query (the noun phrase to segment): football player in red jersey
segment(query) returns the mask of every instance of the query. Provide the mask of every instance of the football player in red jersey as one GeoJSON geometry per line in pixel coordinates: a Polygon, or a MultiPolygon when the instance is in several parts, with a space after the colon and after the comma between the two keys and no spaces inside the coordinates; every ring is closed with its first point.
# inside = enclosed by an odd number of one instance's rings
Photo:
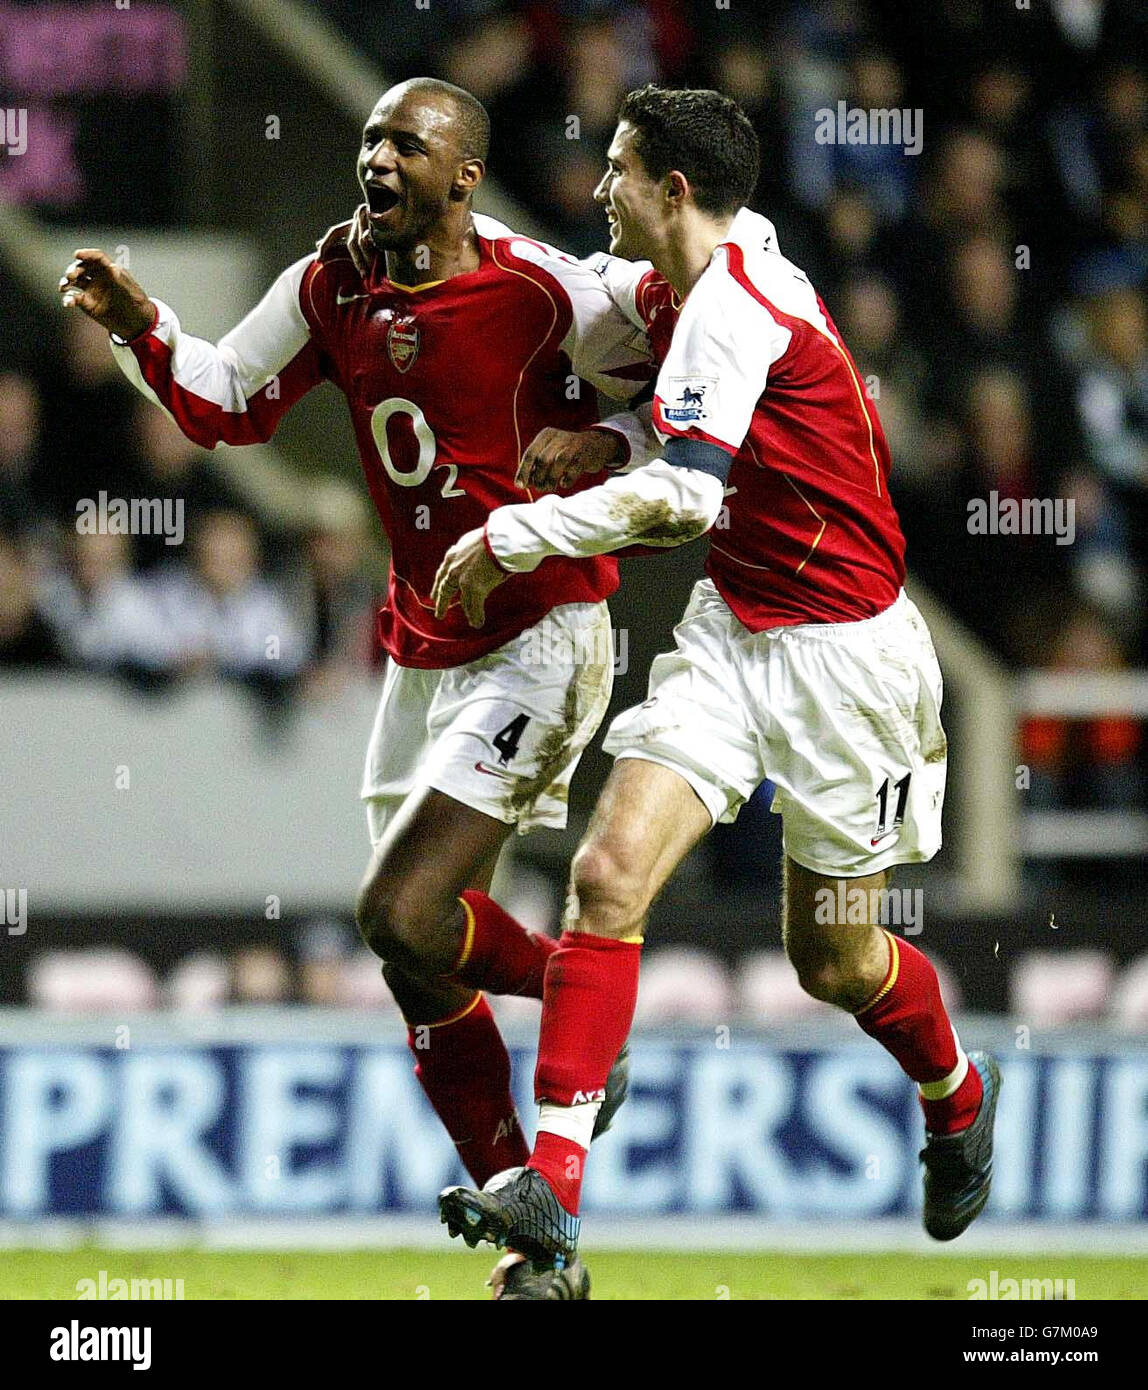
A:
{"type": "MultiPolygon", "coordinates": [[[[325,378],[346,395],[369,488],[390,543],[392,571],[379,634],[390,657],[363,783],[374,853],[357,904],[358,923],[407,1019],[419,1079],[476,1183],[528,1157],[511,1098],[509,1058],[482,991],[540,996],[551,940],[522,930],[487,894],[495,863],[510,830],[564,825],[569,778],[608,706],[614,666],[606,598],[618,585],[612,557],[556,558],[501,589],[488,605],[434,611],[430,586],[446,548],[500,505],[534,494],[515,485],[517,472],[535,462],[575,477],[644,460],[645,431],[628,411],[599,424],[597,392],[627,403],[653,374],[644,332],[616,308],[601,277],[581,263],[472,211],[472,195],[483,178],[489,130],[486,112],[472,95],[435,79],[414,79],[387,91],[367,120],[357,164],[365,203],[312,252],[282,273],[261,303],[216,346],[183,332],[177,317],[97,249],[78,250],[59,285],[63,296],[107,329],[124,373],[203,447],[267,440],[290,405],[325,378]]],[[[584,1297],[581,1268],[554,1275],[501,1271],[505,1297],[584,1297]]]]}
{"type": "Polygon", "coordinates": [[[962,1050],[925,954],[881,928],[881,910],[892,865],[930,860],[939,846],[947,747],[939,716],[942,680],[927,627],[904,591],[904,542],[888,492],[890,456],[877,413],[833,320],[805,275],[781,254],[773,224],[744,206],[757,181],[758,141],[744,112],[717,92],[646,89],[626,98],[598,191],[611,227],[611,252],[651,266],[604,258],[599,268],[630,315],[648,329],[661,363],[653,403],[662,456],[633,473],[571,496],[500,508],[448,553],[433,589],[441,609],[459,590],[471,603],[550,557],[607,553],[634,543],[675,545],[710,528],[726,505],[729,524],[712,541],[705,572],[675,633],[676,650],[654,659],[646,702],[615,719],[604,744],[617,760],[573,865],[566,929],[547,965],[536,1089],[540,1110],[538,1138],[528,1168],[497,1176],[484,1191],[447,1189],[439,1202],[453,1235],[512,1242],[531,1256],[574,1257],[584,1159],[610,1062],[631,1027],[644,922],[650,904],[689,849],[719,820],[730,821],[763,780],[772,781],[784,832],[784,940],[804,990],[851,1013],[916,1082],[926,1124],[924,1226],[937,1240],[957,1237],[984,1207],[991,1179],[992,1127],[1001,1079],[992,1057],[962,1050]]]}

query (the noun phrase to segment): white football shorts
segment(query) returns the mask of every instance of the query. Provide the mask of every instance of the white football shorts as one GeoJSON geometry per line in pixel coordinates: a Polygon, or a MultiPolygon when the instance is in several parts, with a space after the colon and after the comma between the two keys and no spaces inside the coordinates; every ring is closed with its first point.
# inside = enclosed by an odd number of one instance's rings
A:
{"type": "Polygon", "coordinates": [[[608,707],[613,685],[613,642],[608,606],[602,602],[564,604],[492,653],[458,667],[429,670],[403,667],[389,661],[367,754],[361,797],[366,802],[372,845],[377,845],[402,801],[417,788],[433,788],[525,833],[539,826],[564,827],[570,782],[583,750],[596,733],[608,707]]]}
{"type": "Polygon", "coordinates": [[[673,769],[690,784],[715,821],[734,821],[741,806],[767,778],[776,787],[771,809],[782,816],[785,854],[809,870],[832,877],[864,877],[899,863],[929,861],[940,847],[948,746],[940,720],[942,678],[928,628],[904,590],[889,608],[871,619],[839,624],[804,624],[751,633],[733,614],[711,580],[701,580],[675,632],[676,650],[654,658],[645,703],[621,713],[612,723],[603,747],[616,758],[644,759],[673,769]]]}

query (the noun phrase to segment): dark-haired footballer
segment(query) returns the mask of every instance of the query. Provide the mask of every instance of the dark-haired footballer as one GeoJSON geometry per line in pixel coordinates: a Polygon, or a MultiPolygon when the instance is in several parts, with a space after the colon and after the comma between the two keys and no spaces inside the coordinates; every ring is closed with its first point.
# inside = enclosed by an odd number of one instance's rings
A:
{"type": "MultiPolygon", "coordinates": [[[[500,505],[535,495],[515,483],[520,467],[540,463],[560,486],[566,473],[581,486],[603,470],[644,461],[647,437],[629,412],[598,422],[597,391],[624,404],[648,385],[653,366],[644,332],[614,305],[605,282],[591,268],[472,211],[472,196],[484,177],[489,131],[486,111],[470,93],[435,79],[412,79],[385,92],[366,122],[356,168],[364,200],[355,215],[279,276],[262,302],[216,346],[184,332],[175,313],[97,249],[79,250],[60,283],[65,304],[77,306],[112,333],[115,356],[128,378],[202,447],[265,441],[291,406],[324,378],[342,389],[351,412],[365,478],[390,545],[390,582],[378,629],[389,659],[362,787],[374,851],[357,904],[357,919],[407,1020],[418,1079],[476,1183],[529,1157],[511,1097],[509,1056],[482,991],[540,997],[553,940],[524,931],[487,895],[495,863],[510,831],[565,825],[570,777],[608,707],[614,669],[606,598],[618,585],[613,558],[557,556],[503,587],[489,604],[436,610],[429,589],[444,552],[500,505]]],[[[508,1298],[584,1298],[584,1270],[500,1269],[495,1291],[508,1298]]],[[[618,1065],[608,1111],[621,1102],[625,1065],[618,1065]]]]}
{"type": "Polygon", "coordinates": [[[653,404],[662,457],[577,495],[503,507],[448,552],[433,589],[440,608],[458,591],[472,602],[553,557],[605,554],[633,543],[676,545],[704,533],[728,504],[728,526],[712,539],[705,572],[675,633],[676,649],[654,659],[646,702],[614,719],[604,745],[617,759],[573,864],[564,935],[547,965],[536,1088],[540,1109],[538,1139],[527,1168],[496,1176],[483,1191],[447,1189],[439,1207],[453,1234],[509,1242],[530,1256],[574,1257],[583,1166],[610,1064],[632,1023],[647,908],[685,855],[717,820],[731,821],[764,779],[773,782],[784,831],[784,940],[804,990],[851,1013],[916,1082],[926,1122],[924,1226],[940,1241],[959,1236],[988,1200],[999,1073],[992,1057],[963,1050],[942,1003],[935,970],[923,953],[880,926],[891,866],[932,859],[940,844],[947,746],[939,715],[943,682],[927,627],[904,591],[904,542],[889,492],[890,455],[880,421],[834,322],[804,273],[781,254],[773,223],[745,206],[758,181],[757,137],[740,107],[717,92],[645,88],[626,97],[596,197],[605,209],[612,240],[599,272],[634,323],[647,328],[660,363],[653,404]]]}

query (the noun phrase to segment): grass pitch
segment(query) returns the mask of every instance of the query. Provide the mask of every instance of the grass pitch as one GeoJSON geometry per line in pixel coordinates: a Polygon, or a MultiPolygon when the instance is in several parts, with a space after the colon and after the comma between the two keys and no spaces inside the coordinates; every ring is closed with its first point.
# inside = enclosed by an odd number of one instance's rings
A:
{"type": "MultiPolygon", "coordinates": [[[[1148,1259],[1068,1254],[929,1256],[895,1253],[839,1255],[777,1253],[621,1252],[591,1252],[585,1256],[593,1280],[592,1298],[603,1300],[801,1299],[966,1300],[969,1280],[987,1279],[994,1268],[1000,1281],[1048,1278],[1074,1279],[1076,1300],[1148,1298],[1148,1259]]],[[[11,1250],[0,1252],[0,1299],[77,1299],[77,1283],[106,1271],[108,1279],[183,1279],[186,1300],[480,1300],[490,1297],[483,1284],[496,1259],[492,1252],[467,1250],[289,1251],[240,1252],[175,1249],[149,1252],[90,1248],[69,1251],[11,1250]]]]}

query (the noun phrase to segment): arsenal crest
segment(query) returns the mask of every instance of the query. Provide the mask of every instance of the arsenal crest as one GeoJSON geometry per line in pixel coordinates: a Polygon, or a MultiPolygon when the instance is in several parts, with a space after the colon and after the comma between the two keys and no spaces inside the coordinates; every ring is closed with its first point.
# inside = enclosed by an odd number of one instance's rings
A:
{"type": "Polygon", "coordinates": [[[403,373],[407,372],[417,358],[420,344],[420,334],[418,328],[414,326],[414,315],[396,317],[390,325],[387,336],[387,347],[390,358],[396,369],[403,373]]]}

